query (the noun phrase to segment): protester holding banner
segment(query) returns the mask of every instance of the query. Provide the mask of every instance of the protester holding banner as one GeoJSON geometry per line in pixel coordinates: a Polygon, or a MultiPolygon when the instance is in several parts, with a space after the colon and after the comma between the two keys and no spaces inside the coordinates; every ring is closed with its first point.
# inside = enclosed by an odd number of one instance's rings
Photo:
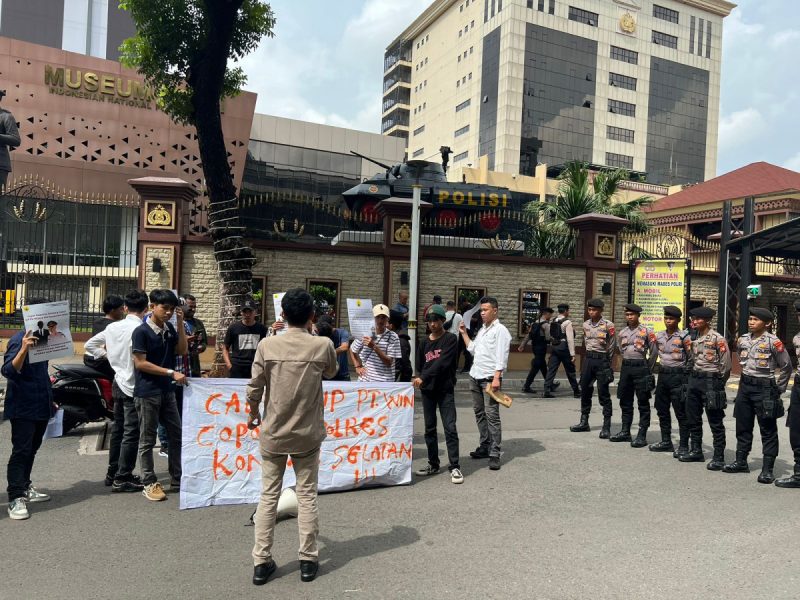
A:
{"type": "Polygon", "coordinates": [[[131,347],[131,341],[134,330],[142,324],[144,313],[148,305],[148,296],[143,290],[131,290],[123,300],[128,313],[123,320],[112,323],[85,343],[85,351],[96,360],[106,359],[115,373],[112,389],[114,401],[114,418],[109,449],[109,463],[104,485],[112,487],[112,492],[135,492],[144,490],[139,477],[133,474],[138,448],[140,431],[138,417],[134,400],[135,372],[131,347]]]}
{"type": "Polygon", "coordinates": [[[368,382],[390,382],[395,381],[395,360],[403,358],[398,334],[387,328],[391,311],[386,305],[378,304],[373,307],[373,313],[375,321],[375,328],[372,334],[353,341],[350,347],[351,354],[355,365],[359,381],[368,382]]]}
{"type": "Polygon", "coordinates": [[[268,331],[264,324],[256,321],[256,303],[252,300],[245,300],[241,308],[241,320],[231,324],[225,335],[222,351],[224,361],[229,371],[229,378],[248,378],[252,375],[250,371],[254,359],[258,343],[267,336],[268,331]]]}
{"type": "Polygon", "coordinates": [[[178,491],[180,487],[181,471],[181,421],[175,398],[174,385],[185,385],[186,374],[174,371],[176,356],[186,356],[188,348],[182,313],[178,299],[171,290],[155,289],[149,295],[151,312],[147,321],[133,330],[131,343],[135,370],[134,399],[140,423],[139,457],[144,487],[143,494],[149,501],[165,501],[166,496],[154,472],[153,451],[159,421],[164,424],[171,449],[168,460],[171,491],[178,491]],[[169,323],[174,312],[178,326],[169,323]]]}
{"type": "Polygon", "coordinates": [[[296,475],[296,492],[298,504],[299,554],[302,581],[312,581],[316,576],[318,568],[317,536],[319,531],[317,505],[317,493],[320,446],[326,435],[323,412],[322,377],[331,378],[338,372],[338,365],[333,345],[328,338],[310,335],[313,299],[305,290],[298,288],[287,291],[281,302],[284,317],[290,327],[284,335],[270,337],[259,343],[252,369],[252,377],[246,391],[249,406],[248,425],[250,429],[260,426],[263,488],[255,518],[255,542],[252,554],[254,561],[253,584],[263,585],[277,568],[271,554],[277,507],[289,455],[296,475]],[[259,413],[262,399],[264,403],[263,416],[259,413]]]}
{"type": "MultiPolygon", "coordinates": [[[[26,504],[48,501],[50,496],[36,490],[31,484],[31,474],[34,461],[52,413],[52,392],[48,369],[48,361],[31,362],[27,354],[35,344],[42,343],[33,334],[33,330],[23,330],[13,335],[8,341],[1,371],[3,376],[8,380],[5,399],[4,414],[11,424],[11,440],[12,450],[7,467],[8,515],[13,520],[27,520],[30,515],[26,504]]],[[[47,299],[31,298],[28,306],[47,303],[47,299]]]]}
{"type": "Polygon", "coordinates": [[[443,327],[446,317],[446,310],[440,305],[432,305],[425,316],[431,332],[421,345],[417,363],[420,367],[420,375],[413,380],[415,386],[421,389],[425,427],[425,439],[428,456],[428,465],[416,471],[417,476],[429,476],[439,472],[440,466],[438,451],[436,412],[438,406],[445,434],[451,480],[455,484],[462,484],[464,479],[460,470],[459,457],[459,442],[456,424],[456,412],[454,394],[454,387],[456,379],[456,364],[458,340],[456,336],[445,331],[443,327]]]}
{"type": "Polygon", "coordinates": [[[473,401],[473,408],[480,436],[480,444],[469,456],[474,459],[489,458],[489,470],[500,470],[500,464],[502,435],[501,422],[498,403],[486,393],[484,388],[488,383],[495,392],[501,388],[503,374],[507,367],[511,336],[506,327],[498,320],[498,303],[496,298],[487,296],[480,299],[480,313],[483,323],[474,340],[470,340],[463,322],[460,327],[460,333],[469,353],[474,359],[470,372],[470,389],[473,401]]]}

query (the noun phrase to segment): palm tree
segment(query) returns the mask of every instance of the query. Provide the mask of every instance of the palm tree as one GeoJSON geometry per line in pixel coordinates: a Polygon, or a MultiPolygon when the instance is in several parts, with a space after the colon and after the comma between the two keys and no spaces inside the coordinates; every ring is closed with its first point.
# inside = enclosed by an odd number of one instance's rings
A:
{"type": "Polygon", "coordinates": [[[531,202],[524,209],[536,216],[537,225],[531,229],[528,246],[528,253],[533,256],[556,258],[571,256],[574,249],[575,232],[566,222],[571,219],[589,213],[599,213],[628,219],[629,223],[622,231],[626,233],[642,233],[648,231],[650,227],[646,220],[642,209],[655,201],[651,196],[642,196],[628,202],[615,202],[620,183],[629,179],[629,172],[623,169],[596,173],[592,182],[587,164],[576,160],[568,163],[559,177],[558,194],[554,202],[531,202]]]}

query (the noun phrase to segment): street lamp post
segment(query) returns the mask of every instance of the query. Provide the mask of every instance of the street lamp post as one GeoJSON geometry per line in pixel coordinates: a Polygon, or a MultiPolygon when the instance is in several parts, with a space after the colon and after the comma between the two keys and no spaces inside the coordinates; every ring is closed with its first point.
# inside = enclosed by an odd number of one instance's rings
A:
{"type": "Polygon", "coordinates": [[[412,230],[410,254],[409,310],[408,331],[410,339],[410,357],[412,372],[416,374],[417,342],[417,306],[420,234],[420,218],[421,186],[417,183],[412,185],[412,230]]]}

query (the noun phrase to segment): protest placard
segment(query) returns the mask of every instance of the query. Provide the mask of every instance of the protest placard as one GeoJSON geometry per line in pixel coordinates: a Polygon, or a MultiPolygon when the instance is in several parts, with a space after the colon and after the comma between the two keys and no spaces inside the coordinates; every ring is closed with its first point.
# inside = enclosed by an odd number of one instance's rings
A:
{"type": "Polygon", "coordinates": [[[37,342],[29,351],[28,355],[30,364],[73,355],[73,343],[69,327],[69,301],[59,301],[44,304],[26,305],[22,307],[25,331],[32,333],[37,342]]]}
{"type": "Polygon", "coordinates": [[[373,333],[374,323],[374,318],[372,312],[373,305],[371,299],[355,299],[347,298],[347,303],[348,319],[350,327],[350,332],[353,338],[359,339],[365,336],[369,336],[373,333]]]}
{"type": "MultiPolygon", "coordinates": [[[[320,492],[342,491],[364,487],[406,484],[410,482],[413,440],[414,392],[410,383],[372,383],[324,381],[323,386],[324,417],[328,437],[322,442],[318,488],[320,492]]],[[[261,492],[261,458],[258,439],[259,429],[250,431],[247,427],[246,379],[190,379],[184,397],[180,509],[184,509],[215,505],[257,502],[261,492]]],[[[283,487],[294,484],[294,475],[288,468],[283,487]]]]}
{"type": "MultiPolygon", "coordinates": [[[[275,321],[283,321],[282,312],[282,307],[281,303],[284,296],[285,296],[285,292],[280,293],[273,293],[273,302],[275,317],[275,321]]],[[[281,335],[287,333],[287,329],[285,326],[284,328],[276,331],[276,335],[281,335]]]]}

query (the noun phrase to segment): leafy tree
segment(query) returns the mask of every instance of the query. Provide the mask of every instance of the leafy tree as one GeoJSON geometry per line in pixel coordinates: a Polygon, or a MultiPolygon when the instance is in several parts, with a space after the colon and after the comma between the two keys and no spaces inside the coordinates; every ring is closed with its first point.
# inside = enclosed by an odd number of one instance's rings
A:
{"type": "Polygon", "coordinates": [[[237,61],[255,49],[263,37],[272,36],[275,19],[269,4],[258,0],[120,0],[120,7],[130,12],[138,33],[121,45],[122,63],[137,69],[156,92],[159,106],[177,122],[195,126],[209,201],[209,226],[221,281],[220,314],[217,340],[223,339],[225,330],[241,305],[252,293],[251,270],[255,262],[254,252],[242,237],[236,194],[224,139],[221,120],[221,103],[224,98],[235,96],[247,79],[241,68],[229,66],[229,61],[237,61]]]}
{"type": "Polygon", "coordinates": [[[528,253],[535,256],[554,258],[571,256],[574,250],[575,232],[566,222],[572,218],[589,213],[597,213],[616,216],[627,219],[629,223],[622,231],[642,234],[650,229],[642,210],[655,200],[650,196],[642,196],[628,202],[616,201],[621,182],[628,180],[630,174],[623,169],[595,173],[593,182],[587,165],[579,161],[572,161],[566,165],[565,170],[561,173],[557,197],[554,202],[534,202],[527,205],[524,210],[535,214],[538,224],[532,228],[529,238],[528,253]]]}

